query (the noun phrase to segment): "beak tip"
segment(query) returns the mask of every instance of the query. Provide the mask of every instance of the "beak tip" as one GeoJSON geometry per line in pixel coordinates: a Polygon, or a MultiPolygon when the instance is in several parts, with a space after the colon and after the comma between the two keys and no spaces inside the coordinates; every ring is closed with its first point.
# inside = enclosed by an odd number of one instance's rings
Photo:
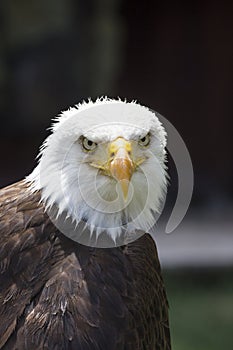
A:
{"type": "Polygon", "coordinates": [[[122,179],[121,181],[120,179],[121,190],[122,188],[123,198],[126,203],[128,198],[128,197],[129,181],[126,179],[122,179]]]}

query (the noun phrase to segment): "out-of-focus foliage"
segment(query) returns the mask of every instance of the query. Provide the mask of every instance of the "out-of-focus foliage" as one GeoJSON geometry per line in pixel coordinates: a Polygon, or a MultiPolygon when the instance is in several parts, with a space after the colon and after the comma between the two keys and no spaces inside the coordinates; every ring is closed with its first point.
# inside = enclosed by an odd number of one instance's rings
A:
{"type": "Polygon", "coordinates": [[[173,270],[165,273],[166,288],[168,293],[170,308],[170,319],[173,350],[208,350],[233,349],[233,338],[232,334],[233,316],[233,290],[232,269],[220,269],[218,270],[191,270],[179,271],[173,270]]]}

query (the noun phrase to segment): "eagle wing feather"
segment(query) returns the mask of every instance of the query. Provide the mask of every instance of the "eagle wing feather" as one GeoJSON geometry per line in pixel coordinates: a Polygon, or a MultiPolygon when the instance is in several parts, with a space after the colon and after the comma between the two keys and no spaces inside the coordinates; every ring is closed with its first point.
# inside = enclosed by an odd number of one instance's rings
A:
{"type": "Polygon", "coordinates": [[[170,340],[168,320],[168,306],[155,244],[149,235],[145,234],[138,240],[123,247],[104,249],[87,247],[79,244],[63,236],[50,220],[40,202],[40,193],[30,193],[25,182],[21,181],[17,183],[0,190],[0,349],[76,349],[87,350],[120,349],[124,350],[137,349],[170,349],[170,340]]]}

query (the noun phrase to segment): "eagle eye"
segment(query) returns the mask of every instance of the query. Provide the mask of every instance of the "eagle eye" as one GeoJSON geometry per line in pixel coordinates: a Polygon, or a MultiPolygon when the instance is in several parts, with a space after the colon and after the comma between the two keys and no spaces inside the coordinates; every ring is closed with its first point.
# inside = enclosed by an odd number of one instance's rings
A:
{"type": "Polygon", "coordinates": [[[144,136],[145,137],[140,138],[138,142],[140,146],[141,146],[145,147],[149,145],[150,141],[150,135],[148,134],[144,136]]]}
{"type": "Polygon", "coordinates": [[[85,137],[83,137],[82,141],[82,145],[85,151],[91,151],[95,150],[95,149],[97,146],[98,145],[94,142],[90,140],[85,137]]]}

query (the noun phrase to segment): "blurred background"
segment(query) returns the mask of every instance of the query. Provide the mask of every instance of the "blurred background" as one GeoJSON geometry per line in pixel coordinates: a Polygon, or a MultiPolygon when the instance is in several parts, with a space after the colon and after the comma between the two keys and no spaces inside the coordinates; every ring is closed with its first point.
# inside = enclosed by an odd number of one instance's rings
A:
{"type": "Polygon", "coordinates": [[[174,203],[177,190],[177,178],[173,161],[169,159],[171,182],[168,193],[167,208],[158,227],[158,232],[155,236],[164,272],[170,306],[170,314],[173,350],[233,349],[232,329],[233,325],[233,225],[232,221],[233,193],[232,179],[233,175],[232,141],[233,111],[233,2],[225,1],[169,1],[159,2],[151,0],[53,0],[47,1],[11,0],[0,2],[0,150],[1,154],[0,185],[2,187],[21,179],[30,172],[36,164],[35,158],[40,144],[48,134],[49,121],[62,111],[84,99],[104,95],[137,100],[162,114],[176,127],[188,147],[194,165],[195,187],[191,207],[183,223],[170,235],[164,234],[164,224],[174,203]]]}

